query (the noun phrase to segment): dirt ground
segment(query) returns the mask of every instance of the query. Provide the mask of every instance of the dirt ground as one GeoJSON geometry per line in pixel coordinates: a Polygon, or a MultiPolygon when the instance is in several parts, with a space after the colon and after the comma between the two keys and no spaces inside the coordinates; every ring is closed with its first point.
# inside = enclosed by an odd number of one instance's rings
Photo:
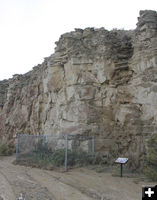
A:
{"type": "Polygon", "coordinates": [[[19,198],[16,198],[21,196],[20,200],[95,200],[141,200],[142,196],[141,192],[142,185],[155,185],[156,183],[145,182],[136,177],[137,178],[130,178],[126,176],[122,178],[113,176],[109,172],[97,173],[96,171],[83,168],[78,168],[70,170],[66,172],[49,171],[35,168],[28,167],[15,165],[12,164],[14,157],[0,157],[0,200],[15,200],[19,198]]]}

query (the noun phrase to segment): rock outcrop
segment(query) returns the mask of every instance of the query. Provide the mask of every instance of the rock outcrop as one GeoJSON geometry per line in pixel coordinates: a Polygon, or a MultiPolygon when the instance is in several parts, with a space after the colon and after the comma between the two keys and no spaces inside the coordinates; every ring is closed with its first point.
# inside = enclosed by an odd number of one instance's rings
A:
{"type": "Polygon", "coordinates": [[[22,75],[14,75],[12,79],[0,82],[0,135],[4,140],[13,141],[17,133],[38,134],[57,134],[61,133],[95,135],[96,140],[95,145],[96,150],[102,153],[110,159],[119,156],[127,156],[132,160],[131,164],[133,168],[139,166],[141,160],[142,160],[146,150],[146,141],[153,133],[157,131],[157,49],[157,12],[146,10],[140,12],[136,29],[131,31],[119,30],[108,31],[103,28],[97,29],[92,28],[80,29],[62,35],[56,45],[55,53],[49,57],[44,59],[45,61],[26,74],[22,75]]]}

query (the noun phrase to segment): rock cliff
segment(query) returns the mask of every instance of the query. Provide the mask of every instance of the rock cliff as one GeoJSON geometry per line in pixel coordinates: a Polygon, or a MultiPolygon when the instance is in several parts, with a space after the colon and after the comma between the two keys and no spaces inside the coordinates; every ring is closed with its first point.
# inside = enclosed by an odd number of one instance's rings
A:
{"type": "Polygon", "coordinates": [[[94,135],[96,139],[95,144],[96,151],[100,152],[110,159],[119,156],[126,156],[130,158],[132,167],[138,167],[146,150],[146,142],[150,135],[157,131],[157,11],[144,10],[140,12],[136,29],[131,31],[119,30],[108,31],[103,28],[97,29],[93,28],[77,29],[73,32],[62,34],[56,45],[55,53],[49,57],[47,57],[43,63],[33,68],[33,70],[23,75],[14,75],[12,79],[6,80],[0,82],[0,135],[4,140],[13,141],[17,133],[38,134],[57,134],[62,133],[94,135]]]}

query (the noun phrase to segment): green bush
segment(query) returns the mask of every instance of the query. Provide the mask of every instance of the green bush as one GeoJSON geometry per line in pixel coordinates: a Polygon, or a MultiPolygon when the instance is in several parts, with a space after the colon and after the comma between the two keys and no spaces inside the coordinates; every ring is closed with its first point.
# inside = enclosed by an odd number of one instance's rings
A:
{"type": "Polygon", "coordinates": [[[107,160],[108,159],[99,153],[95,153],[89,156],[88,157],[88,163],[92,165],[103,165],[108,164],[107,160]]]}
{"type": "Polygon", "coordinates": [[[49,148],[47,143],[42,139],[40,139],[36,145],[35,147],[34,154],[38,155],[36,156],[42,159],[44,159],[48,157],[52,154],[52,150],[49,148]]]}
{"type": "Polygon", "coordinates": [[[154,134],[148,141],[147,146],[148,148],[147,153],[145,157],[143,167],[143,171],[148,178],[153,181],[157,181],[157,134],[154,134]]]}
{"type": "MultiPolygon", "coordinates": [[[[78,165],[78,166],[91,165],[101,165],[105,163],[106,163],[103,158],[100,154],[92,154],[90,155],[86,152],[80,149],[76,150],[68,150],[68,164],[69,166],[73,166],[78,165]]],[[[54,165],[59,166],[64,165],[65,161],[65,149],[59,149],[55,151],[54,152],[51,157],[51,159],[54,165]]]]}
{"type": "MultiPolygon", "coordinates": [[[[65,162],[65,149],[62,149],[52,150],[48,145],[43,139],[39,140],[35,147],[35,150],[30,154],[26,156],[25,154],[25,159],[27,160],[29,164],[37,164],[40,166],[45,166],[49,165],[58,166],[56,167],[64,166],[65,162]]],[[[76,166],[93,165],[99,165],[106,164],[106,160],[99,154],[92,154],[90,155],[86,152],[80,149],[76,149],[78,150],[68,150],[68,166],[73,166],[78,165],[76,166]]]]}
{"type": "Polygon", "coordinates": [[[64,165],[65,159],[65,149],[59,149],[55,151],[54,152],[51,156],[51,161],[54,165],[59,167],[60,166],[64,165]]]}
{"type": "Polygon", "coordinates": [[[0,156],[8,156],[12,154],[13,152],[12,148],[8,148],[10,147],[8,145],[4,143],[0,143],[0,156]]]}

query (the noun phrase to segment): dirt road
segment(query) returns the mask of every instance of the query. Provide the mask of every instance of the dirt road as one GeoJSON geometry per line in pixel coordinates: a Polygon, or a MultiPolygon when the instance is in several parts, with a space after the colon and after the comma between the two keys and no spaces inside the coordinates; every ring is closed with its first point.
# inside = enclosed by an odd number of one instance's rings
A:
{"type": "Polygon", "coordinates": [[[16,165],[12,165],[13,157],[0,157],[0,200],[14,200],[21,195],[21,196],[25,197],[25,200],[95,200],[141,200],[141,185],[154,184],[156,183],[151,183],[143,182],[135,183],[136,179],[124,177],[122,178],[118,177],[114,177],[109,173],[98,173],[93,170],[82,168],[74,169],[68,172],[64,173],[54,171],[50,171],[16,165]]]}

